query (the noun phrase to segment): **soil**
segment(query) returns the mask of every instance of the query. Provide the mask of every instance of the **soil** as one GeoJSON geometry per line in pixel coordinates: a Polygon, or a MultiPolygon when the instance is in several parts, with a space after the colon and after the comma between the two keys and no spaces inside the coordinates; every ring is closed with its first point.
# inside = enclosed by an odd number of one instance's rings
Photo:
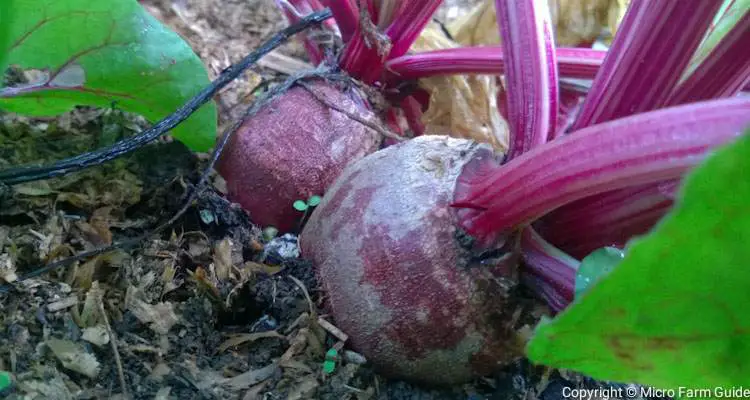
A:
{"type": "MultiPolygon", "coordinates": [[[[68,267],[2,287],[0,295],[0,371],[10,372],[14,382],[0,396],[15,399],[102,399],[107,398],[172,399],[560,399],[563,387],[612,387],[578,375],[532,366],[524,359],[496,374],[457,388],[420,387],[378,376],[357,354],[342,348],[333,373],[323,373],[326,352],[338,344],[336,325],[320,306],[321,294],[310,265],[296,254],[296,237],[269,237],[251,222],[243,211],[223,198],[221,179],[212,175],[210,186],[170,229],[135,246],[77,262],[68,267]]],[[[54,179],[0,189],[0,280],[21,276],[57,259],[141,235],[172,216],[206,164],[206,155],[192,153],[180,143],[165,138],[134,153],[101,166],[54,179]]],[[[148,10],[183,36],[203,59],[212,78],[286,24],[271,0],[140,0],[148,10]]],[[[112,110],[82,107],[53,119],[28,118],[0,113],[0,169],[27,163],[49,162],[96,148],[149,126],[143,119],[112,110]]],[[[280,67],[272,63],[254,68],[217,96],[222,126],[235,121],[251,102],[256,84],[280,77],[280,67]]],[[[301,45],[292,41],[278,51],[298,62],[306,61],[301,45]]],[[[465,7],[473,1],[452,1],[446,7],[465,7]]],[[[441,16],[457,14],[444,7],[441,16]]]]}

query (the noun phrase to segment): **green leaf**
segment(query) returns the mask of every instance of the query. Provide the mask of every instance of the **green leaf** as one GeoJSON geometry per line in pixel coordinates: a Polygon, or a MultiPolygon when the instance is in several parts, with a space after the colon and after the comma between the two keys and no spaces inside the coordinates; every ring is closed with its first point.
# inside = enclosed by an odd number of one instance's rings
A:
{"type": "Polygon", "coordinates": [[[624,252],[615,247],[605,247],[594,251],[583,259],[576,272],[576,280],[575,285],[576,297],[582,296],[589,288],[603,277],[609,274],[622,260],[624,256],[624,252]]]}
{"type": "Polygon", "coordinates": [[[321,200],[321,197],[316,195],[313,195],[308,199],[307,204],[309,206],[314,207],[320,204],[321,200]]]}
{"type": "MultiPolygon", "coordinates": [[[[14,0],[4,0],[0,6],[0,49],[7,49],[10,42],[10,24],[5,23],[4,21],[10,21],[14,16],[14,0]]],[[[4,51],[0,51],[0,71],[5,72],[7,65],[7,53],[4,51]]]]}
{"type": "MultiPolygon", "coordinates": [[[[186,42],[143,9],[136,0],[115,0],[101,1],[79,0],[1,0],[0,15],[5,15],[13,6],[15,18],[7,21],[11,39],[0,50],[10,64],[36,73],[37,79],[23,86],[0,89],[0,108],[32,116],[51,116],[71,110],[76,105],[110,107],[114,102],[119,109],[142,115],[153,123],[170,114],[209,83],[207,72],[201,61],[186,42]]],[[[206,151],[214,145],[217,127],[217,113],[215,104],[209,102],[170,133],[195,151],[206,151]]]]}
{"type": "Polygon", "coordinates": [[[576,370],[597,379],[638,383],[666,389],[682,387],[702,388],[750,386],[750,242],[750,130],[734,144],[719,149],[689,174],[674,209],[648,235],[633,241],[624,260],[614,270],[551,322],[540,324],[527,349],[527,356],[534,362],[558,368],[576,370]]]}
{"type": "Polygon", "coordinates": [[[305,211],[308,207],[307,203],[301,200],[297,200],[293,203],[293,207],[297,210],[301,212],[305,211]]]}

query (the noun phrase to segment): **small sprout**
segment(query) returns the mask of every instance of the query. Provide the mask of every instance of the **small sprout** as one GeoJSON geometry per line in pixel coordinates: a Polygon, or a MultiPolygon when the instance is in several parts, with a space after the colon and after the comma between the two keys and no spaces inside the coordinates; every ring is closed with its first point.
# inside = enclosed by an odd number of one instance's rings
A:
{"type": "Polygon", "coordinates": [[[308,206],[309,205],[305,202],[301,200],[297,200],[293,203],[293,207],[297,210],[301,212],[303,212],[307,210],[308,206]]]}
{"type": "Polygon", "coordinates": [[[5,371],[0,371],[0,395],[7,395],[11,390],[13,388],[14,382],[13,376],[9,372],[5,371]]]}
{"type": "Polygon", "coordinates": [[[310,197],[307,202],[307,205],[311,207],[314,207],[320,204],[321,200],[321,197],[316,195],[314,195],[310,197]]]}
{"type": "Polygon", "coordinates": [[[336,362],[338,358],[338,352],[336,348],[332,348],[327,351],[323,365],[323,370],[325,374],[330,374],[334,372],[336,366],[336,362]]]}
{"type": "Polygon", "coordinates": [[[317,195],[313,195],[306,201],[301,200],[297,200],[293,203],[293,207],[297,210],[301,212],[305,212],[310,208],[319,205],[321,201],[321,197],[317,195]]]}

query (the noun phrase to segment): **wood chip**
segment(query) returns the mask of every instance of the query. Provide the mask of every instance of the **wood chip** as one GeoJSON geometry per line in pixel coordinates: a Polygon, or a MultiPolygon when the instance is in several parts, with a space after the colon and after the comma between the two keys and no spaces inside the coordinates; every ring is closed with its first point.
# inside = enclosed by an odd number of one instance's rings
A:
{"type": "Polygon", "coordinates": [[[318,318],[318,323],[321,327],[334,336],[343,342],[346,342],[348,339],[348,335],[332,324],[326,320],[321,317],[318,318]]]}
{"type": "Polygon", "coordinates": [[[79,303],[77,296],[72,296],[56,301],[47,305],[47,309],[51,312],[55,312],[59,311],[75,306],[79,303]]]}

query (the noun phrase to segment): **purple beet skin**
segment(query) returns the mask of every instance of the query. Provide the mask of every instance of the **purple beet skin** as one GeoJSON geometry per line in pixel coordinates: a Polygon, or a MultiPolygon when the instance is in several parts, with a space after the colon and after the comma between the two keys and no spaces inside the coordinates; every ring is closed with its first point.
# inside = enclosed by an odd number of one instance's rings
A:
{"type": "Polygon", "coordinates": [[[314,263],[319,281],[326,293],[327,303],[338,327],[349,335],[351,346],[366,356],[381,372],[390,376],[430,384],[455,384],[467,381],[477,374],[486,374],[520,356],[523,344],[516,331],[520,305],[511,293],[517,282],[513,267],[479,264],[469,238],[457,228],[455,211],[450,207],[457,178],[465,164],[474,157],[494,157],[489,147],[467,140],[436,136],[423,136],[374,153],[349,166],[326,194],[303,230],[300,240],[303,256],[314,263]]]}
{"type": "MultiPolygon", "coordinates": [[[[313,195],[322,195],[347,165],[377,150],[382,140],[379,133],[339,112],[328,108],[304,88],[298,86],[291,89],[273,100],[256,114],[245,122],[230,140],[218,164],[218,170],[227,183],[228,197],[248,211],[253,222],[262,226],[274,226],[282,232],[294,230],[303,215],[292,207],[295,200],[305,200],[313,195]]],[[[306,83],[317,95],[347,112],[377,123],[376,117],[368,108],[363,98],[351,89],[344,91],[332,84],[318,81],[306,83]]]]}

